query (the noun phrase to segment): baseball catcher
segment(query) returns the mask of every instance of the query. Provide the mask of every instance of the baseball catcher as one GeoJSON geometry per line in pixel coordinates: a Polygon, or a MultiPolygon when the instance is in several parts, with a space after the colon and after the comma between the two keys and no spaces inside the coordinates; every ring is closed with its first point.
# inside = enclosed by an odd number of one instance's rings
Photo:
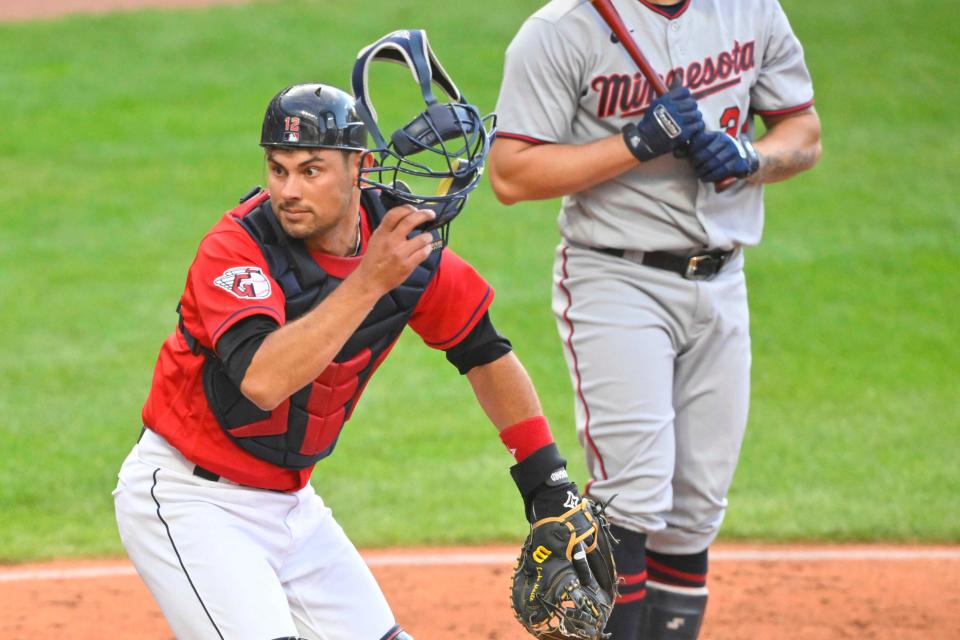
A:
{"type": "Polygon", "coordinates": [[[598,639],[607,637],[603,632],[615,600],[617,582],[612,552],[613,541],[603,509],[587,499],[580,497],[576,487],[568,478],[565,465],[555,445],[549,445],[514,466],[511,472],[523,496],[531,526],[514,571],[511,593],[514,612],[521,624],[535,637],[549,639],[598,639]]]}

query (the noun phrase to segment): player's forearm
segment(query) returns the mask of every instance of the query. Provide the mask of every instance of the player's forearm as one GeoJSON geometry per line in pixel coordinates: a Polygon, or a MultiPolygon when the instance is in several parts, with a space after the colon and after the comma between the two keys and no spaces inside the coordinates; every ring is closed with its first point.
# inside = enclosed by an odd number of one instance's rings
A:
{"type": "Polygon", "coordinates": [[[501,431],[510,426],[532,417],[542,415],[542,408],[530,378],[517,357],[511,352],[490,363],[475,367],[466,374],[479,403],[493,424],[501,431]]]}
{"type": "Polygon", "coordinates": [[[494,144],[490,154],[489,173],[491,184],[499,200],[505,204],[511,204],[522,201],[554,198],[588,189],[613,178],[636,166],[638,162],[625,145],[621,135],[617,134],[585,145],[555,144],[533,144],[511,139],[500,139],[494,144]]]}
{"type": "Polygon", "coordinates": [[[272,410],[298,390],[317,378],[326,368],[373,307],[383,292],[362,279],[351,275],[317,307],[300,318],[272,332],[263,342],[256,352],[248,368],[240,387],[244,395],[263,410],[272,410]]]}
{"type": "Polygon", "coordinates": [[[760,156],[760,169],[747,180],[752,183],[771,183],[785,180],[812,167],[819,159],[821,154],[820,131],[820,122],[816,113],[812,108],[798,114],[765,120],[768,132],[753,145],[760,156]]]}

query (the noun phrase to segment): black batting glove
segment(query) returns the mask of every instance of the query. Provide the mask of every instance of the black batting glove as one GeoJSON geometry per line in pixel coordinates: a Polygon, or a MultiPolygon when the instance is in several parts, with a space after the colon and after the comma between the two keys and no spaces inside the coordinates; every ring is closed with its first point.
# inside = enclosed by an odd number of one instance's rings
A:
{"type": "Polygon", "coordinates": [[[623,137],[626,145],[633,155],[643,163],[666,153],[684,149],[696,135],[704,130],[704,124],[696,101],[688,89],[675,82],[668,92],[654,100],[638,124],[630,123],[622,128],[623,137]]]}
{"type": "Polygon", "coordinates": [[[759,156],[749,139],[745,136],[734,138],[721,131],[703,131],[695,136],[690,147],[690,156],[699,180],[708,183],[717,182],[728,177],[745,178],[758,171],[760,163],[759,156]]]}

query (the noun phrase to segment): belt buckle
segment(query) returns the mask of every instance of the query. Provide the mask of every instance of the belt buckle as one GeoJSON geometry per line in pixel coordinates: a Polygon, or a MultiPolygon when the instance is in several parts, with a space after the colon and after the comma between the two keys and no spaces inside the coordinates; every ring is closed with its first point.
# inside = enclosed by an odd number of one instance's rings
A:
{"type": "Polygon", "coordinates": [[[696,272],[700,270],[700,265],[706,264],[713,259],[713,256],[707,255],[702,255],[698,256],[692,256],[687,259],[687,269],[682,276],[688,280],[705,280],[711,276],[705,274],[701,275],[696,272]]]}
{"type": "Polygon", "coordinates": [[[688,260],[686,269],[683,275],[685,279],[694,280],[708,280],[716,275],[722,265],[722,259],[716,257],[709,254],[691,256],[688,260]],[[702,274],[698,273],[701,267],[706,267],[715,261],[719,262],[715,269],[710,272],[702,274]]]}

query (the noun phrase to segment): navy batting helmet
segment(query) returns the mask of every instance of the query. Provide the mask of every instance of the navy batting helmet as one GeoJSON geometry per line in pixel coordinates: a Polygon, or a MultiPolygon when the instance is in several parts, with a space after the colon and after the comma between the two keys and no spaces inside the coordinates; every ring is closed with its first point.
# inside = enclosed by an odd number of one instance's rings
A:
{"type": "Polygon", "coordinates": [[[326,84],[295,84],[279,92],[269,103],[263,121],[260,145],[266,148],[279,147],[330,148],[359,151],[367,149],[367,127],[358,115],[353,97],[337,88],[326,84]]]}

